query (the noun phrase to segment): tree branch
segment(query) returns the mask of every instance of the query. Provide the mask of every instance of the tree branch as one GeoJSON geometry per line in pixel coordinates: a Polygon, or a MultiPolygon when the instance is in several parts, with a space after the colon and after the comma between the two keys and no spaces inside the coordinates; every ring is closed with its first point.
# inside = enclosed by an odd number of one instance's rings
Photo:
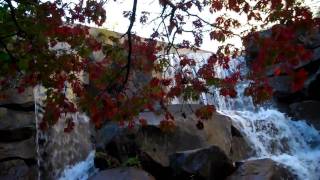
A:
{"type": "Polygon", "coordinates": [[[123,89],[123,88],[128,81],[131,67],[132,55],[132,40],[131,33],[134,23],[136,19],[137,2],[139,0],[134,0],[133,5],[131,18],[130,16],[130,24],[126,33],[128,37],[128,48],[127,65],[125,66],[127,69],[125,79],[124,81],[121,89],[123,89]]]}

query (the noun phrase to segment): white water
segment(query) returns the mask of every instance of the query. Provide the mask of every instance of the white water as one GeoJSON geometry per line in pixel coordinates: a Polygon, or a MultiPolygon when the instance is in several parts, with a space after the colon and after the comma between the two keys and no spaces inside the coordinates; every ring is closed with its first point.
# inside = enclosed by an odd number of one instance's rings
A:
{"type": "Polygon", "coordinates": [[[46,96],[44,87],[38,86],[34,88],[34,94],[35,108],[37,132],[36,135],[37,164],[39,168],[37,179],[56,179],[60,177],[62,180],[66,179],[75,180],[83,180],[88,179],[89,175],[95,172],[93,161],[94,157],[93,145],[92,145],[90,137],[91,133],[89,119],[85,114],[77,113],[61,115],[59,121],[52,127],[44,132],[40,130],[38,126],[43,116],[44,108],[43,102],[46,96]],[[65,133],[64,130],[67,118],[72,118],[75,124],[74,129],[69,133],[65,133]]]}
{"type": "MultiPolygon", "coordinates": [[[[232,99],[220,96],[218,89],[212,88],[212,92],[214,92],[214,96],[208,95],[204,95],[204,103],[210,103],[215,104],[219,112],[231,118],[234,126],[238,128],[255,151],[255,156],[249,159],[270,158],[286,167],[294,173],[300,180],[319,180],[320,174],[320,136],[318,131],[311,127],[304,121],[293,121],[288,117],[274,108],[270,107],[255,107],[251,98],[243,95],[243,91],[249,82],[243,82],[238,84],[237,88],[238,94],[238,98],[232,99]]],[[[90,174],[94,172],[93,167],[93,152],[91,152],[86,160],[78,163],[72,167],[65,169],[60,179],[63,180],[67,179],[72,180],[83,180],[88,178],[90,174]]],[[[215,69],[218,77],[225,77],[232,73],[243,59],[230,62],[230,70],[225,70],[218,66],[215,69]]],[[[208,55],[193,55],[203,59],[208,57],[208,55]]]]}
{"type": "Polygon", "coordinates": [[[85,161],[82,161],[78,163],[73,166],[69,166],[63,171],[61,177],[58,179],[61,180],[86,180],[92,175],[97,172],[97,169],[94,168],[94,161],[95,151],[92,151],[88,156],[85,161]]]}
{"type": "MultiPolygon", "coordinates": [[[[255,107],[250,97],[244,96],[244,90],[248,83],[249,82],[242,82],[237,85],[238,98],[232,99],[220,96],[217,89],[212,89],[214,96],[207,96],[206,103],[212,103],[216,105],[218,110],[220,113],[230,117],[237,128],[242,131],[245,137],[256,152],[254,157],[249,158],[251,159],[270,158],[288,168],[293,173],[297,175],[298,179],[305,180],[319,180],[320,176],[320,135],[318,131],[311,127],[304,121],[294,121],[292,120],[284,114],[272,107],[255,107]]],[[[218,66],[215,68],[218,77],[225,77],[234,71],[241,60],[235,60],[230,62],[230,69],[227,71],[218,66]]]]}

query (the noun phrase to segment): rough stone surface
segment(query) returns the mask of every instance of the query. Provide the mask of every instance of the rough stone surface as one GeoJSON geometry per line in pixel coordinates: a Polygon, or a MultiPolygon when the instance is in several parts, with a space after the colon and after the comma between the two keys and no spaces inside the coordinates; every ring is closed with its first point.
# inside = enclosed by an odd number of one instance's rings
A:
{"type": "Polygon", "coordinates": [[[5,108],[0,108],[0,130],[5,130],[21,128],[26,127],[35,127],[35,119],[34,112],[26,112],[16,111],[5,108]]]}
{"type": "Polygon", "coordinates": [[[35,139],[34,137],[29,138],[29,139],[17,142],[4,143],[0,143],[0,159],[10,158],[17,157],[25,159],[34,159],[36,155],[36,151],[35,139]]]}
{"type": "Polygon", "coordinates": [[[5,99],[1,99],[0,101],[0,105],[7,104],[23,104],[27,103],[32,102],[34,101],[33,92],[33,88],[29,87],[31,88],[26,88],[24,92],[22,93],[18,93],[17,89],[10,89],[3,91],[2,92],[5,97],[5,99]]]}
{"type": "MultiPolygon", "coordinates": [[[[279,76],[274,75],[274,69],[279,66],[278,64],[267,67],[267,71],[265,76],[269,78],[270,83],[274,90],[274,97],[279,107],[282,111],[288,112],[289,106],[292,103],[296,103],[308,100],[315,100],[320,101],[320,49],[319,45],[320,41],[320,31],[309,32],[305,32],[301,31],[295,36],[297,37],[296,42],[302,43],[307,49],[312,51],[312,56],[310,60],[301,62],[293,67],[293,71],[297,72],[303,68],[308,74],[307,80],[304,83],[303,89],[295,92],[292,89],[292,75],[284,73],[279,76]]],[[[249,66],[252,61],[256,58],[259,51],[259,46],[252,37],[248,37],[249,42],[245,45],[246,47],[246,56],[249,66]]],[[[262,37],[270,37],[271,33],[271,29],[270,29],[259,32],[262,37]]]]}
{"type": "Polygon", "coordinates": [[[28,167],[24,161],[19,159],[14,159],[16,160],[10,160],[3,162],[0,163],[0,179],[3,180],[32,180],[36,179],[36,169],[33,167],[28,167]]]}
{"type": "Polygon", "coordinates": [[[108,154],[122,160],[131,155],[135,155],[139,151],[146,153],[153,159],[160,164],[165,167],[169,166],[169,155],[179,151],[184,151],[207,147],[213,145],[217,146],[228,156],[232,157],[234,153],[235,160],[240,160],[245,158],[251,153],[248,149],[243,149],[238,153],[239,146],[247,147],[246,142],[241,135],[233,140],[233,136],[231,129],[232,126],[231,121],[228,117],[215,113],[211,119],[204,121],[204,128],[199,130],[196,126],[198,120],[192,111],[196,110],[200,105],[184,105],[174,105],[169,106],[169,110],[174,116],[177,128],[171,133],[165,133],[160,130],[158,126],[159,122],[163,119],[163,112],[155,113],[147,113],[147,118],[145,114],[140,115],[150,122],[148,126],[131,130],[121,130],[117,127],[109,124],[100,131],[96,136],[97,145],[100,147],[104,146],[108,154]],[[241,139],[243,144],[237,143],[241,139]]]}
{"type": "Polygon", "coordinates": [[[24,128],[12,129],[4,130],[0,130],[0,142],[4,142],[6,143],[20,141],[31,138],[33,135],[34,137],[36,132],[35,128],[29,127],[22,127],[24,128]]]}
{"type": "Polygon", "coordinates": [[[106,170],[100,172],[96,175],[88,179],[91,180],[154,180],[156,179],[146,172],[140,169],[129,167],[130,168],[123,167],[125,168],[118,168],[106,170]]]}
{"type": "Polygon", "coordinates": [[[211,146],[211,147],[180,152],[178,152],[170,156],[170,166],[174,168],[176,173],[183,171],[192,174],[198,174],[205,178],[209,180],[214,179],[223,179],[234,171],[234,167],[230,159],[226,155],[219,147],[215,146],[211,146]]]}
{"type": "Polygon", "coordinates": [[[290,104],[290,111],[294,118],[301,120],[305,120],[310,124],[314,126],[317,130],[320,130],[320,101],[304,101],[302,102],[290,104]]]}
{"type": "Polygon", "coordinates": [[[289,170],[288,170],[283,167],[279,165],[274,161],[270,159],[262,159],[258,160],[250,160],[243,163],[232,175],[227,178],[227,180],[291,180],[296,179],[296,176],[289,172],[289,170]]]}

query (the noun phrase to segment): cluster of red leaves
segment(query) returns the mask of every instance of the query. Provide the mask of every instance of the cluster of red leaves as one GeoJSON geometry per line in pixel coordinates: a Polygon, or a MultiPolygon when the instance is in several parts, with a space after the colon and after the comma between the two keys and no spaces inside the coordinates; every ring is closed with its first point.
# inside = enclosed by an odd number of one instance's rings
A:
{"type": "Polygon", "coordinates": [[[160,126],[159,127],[162,131],[167,133],[174,132],[175,128],[176,130],[175,120],[174,122],[174,118],[168,111],[165,115],[165,118],[160,122],[160,126]]]}
{"type": "MultiPolygon", "coordinates": [[[[7,13],[9,21],[4,22],[4,30],[0,31],[1,37],[5,37],[15,32],[15,38],[5,38],[1,44],[9,44],[16,49],[11,53],[5,45],[1,50],[0,72],[1,82],[1,87],[11,87],[10,83],[19,80],[17,85],[19,92],[23,92],[25,87],[40,84],[47,88],[47,96],[45,112],[40,128],[44,130],[57,122],[61,114],[72,113],[79,110],[87,112],[98,129],[107,121],[115,121],[124,126],[126,124],[128,128],[133,128],[138,122],[142,126],[147,125],[147,120],[143,119],[135,120],[139,113],[145,110],[155,111],[154,104],[160,104],[163,109],[172,99],[181,97],[185,100],[199,100],[200,95],[207,92],[210,86],[220,86],[220,94],[224,96],[236,97],[235,85],[241,79],[238,71],[225,79],[218,79],[213,67],[218,64],[228,70],[231,57],[236,57],[241,52],[230,44],[220,47],[217,53],[213,55],[196,71],[194,70],[198,62],[193,59],[183,55],[179,56],[178,67],[175,71],[173,76],[164,78],[156,77],[139,84],[139,74],[151,77],[154,71],[164,73],[171,65],[158,63],[157,58],[159,48],[156,41],[143,39],[133,35],[130,40],[121,41],[115,37],[112,44],[106,44],[89,34],[89,28],[76,23],[93,23],[99,27],[105,22],[107,14],[103,8],[103,2],[89,0],[76,2],[72,5],[57,0],[50,2],[29,3],[24,1],[16,1],[17,6],[12,6],[14,12],[8,8],[7,13]],[[106,55],[100,62],[93,61],[91,56],[94,51],[100,51],[106,55]],[[76,96],[76,102],[67,99],[65,90],[68,84],[76,96]],[[80,77],[83,72],[88,74],[90,84],[86,85],[80,77]],[[67,44],[69,50],[62,48],[67,44]],[[131,54],[128,59],[129,49],[131,54]]],[[[177,47],[194,49],[201,46],[204,37],[202,33],[205,25],[212,27],[210,38],[222,42],[236,35],[233,31],[242,25],[237,19],[220,16],[216,18],[214,22],[207,22],[189,11],[195,6],[200,12],[209,7],[211,12],[217,12],[224,9],[240,15],[245,14],[248,21],[252,19],[266,25],[270,23],[282,23],[272,27],[270,36],[263,36],[253,30],[248,41],[254,40],[259,49],[259,53],[251,65],[252,71],[248,76],[253,82],[245,93],[253,96],[254,101],[258,103],[269,98],[272,94],[272,90],[265,79],[265,74],[268,67],[276,65],[275,75],[289,74],[292,78],[292,87],[295,92],[301,89],[308,75],[305,70],[293,71],[298,64],[311,59],[311,53],[302,43],[296,42],[300,31],[307,32],[319,27],[319,21],[313,18],[308,9],[297,5],[295,0],[284,1],[276,0],[258,0],[251,3],[242,0],[184,1],[175,2],[168,0],[159,0],[159,4],[168,12],[169,21],[165,27],[167,34],[155,31],[150,38],[173,37],[186,31],[183,27],[185,20],[193,17],[192,24],[195,28],[191,32],[194,38],[194,45],[188,40],[183,41],[177,47]],[[263,19],[262,12],[267,13],[267,17],[263,19]]],[[[203,128],[202,120],[210,118],[216,109],[212,106],[208,105],[196,110],[196,116],[200,119],[197,125],[199,129],[203,128]]],[[[160,128],[166,132],[172,132],[176,126],[172,115],[166,110],[165,118],[160,124],[160,128]]],[[[74,122],[67,120],[65,131],[70,132],[74,126],[74,122]]],[[[144,12],[140,20],[142,24],[146,22],[148,13],[144,12]]],[[[131,13],[125,13],[128,17],[131,13]]]]}

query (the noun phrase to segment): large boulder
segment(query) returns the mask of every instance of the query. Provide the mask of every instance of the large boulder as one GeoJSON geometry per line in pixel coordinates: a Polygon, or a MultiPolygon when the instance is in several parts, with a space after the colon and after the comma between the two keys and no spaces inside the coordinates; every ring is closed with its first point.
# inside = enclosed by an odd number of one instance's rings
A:
{"type": "MultiPolygon", "coordinates": [[[[281,111],[288,113],[290,110],[289,105],[293,103],[297,103],[308,100],[315,100],[320,101],[320,47],[319,48],[320,40],[320,31],[306,31],[302,30],[297,32],[295,38],[293,42],[302,45],[313,53],[310,59],[306,61],[302,61],[298,64],[292,67],[293,72],[297,72],[303,69],[307,72],[308,76],[306,80],[302,89],[297,91],[293,91],[292,85],[293,81],[293,77],[291,73],[282,72],[280,76],[275,74],[275,69],[282,65],[280,64],[270,65],[267,69],[265,73],[265,77],[269,78],[269,84],[273,87],[274,93],[273,95],[274,99],[281,111]]],[[[255,60],[259,52],[259,42],[255,38],[255,36],[250,35],[246,38],[247,40],[245,45],[246,47],[246,57],[250,69],[250,64],[255,60]]],[[[272,37],[272,28],[276,28],[284,25],[276,25],[270,29],[259,32],[260,37],[272,37]]]]}
{"type": "Polygon", "coordinates": [[[204,124],[204,128],[199,130],[196,126],[198,119],[194,114],[195,110],[201,106],[197,105],[171,105],[168,109],[173,114],[177,128],[171,133],[163,133],[158,126],[160,121],[164,118],[164,112],[153,113],[149,112],[145,113],[141,113],[140,117],[144,118],[148,121],[148,125],[142,128],[137,128],[132,130],[126,129],[120,129],[114,125],[108,125],[97,133],[96,137],[98,137],[96,140],[100,148],[103,144],[108,154],[123,160],[127,158],[129,154],[133,155],[137,153],[137,150],[146,153],[156,161],[163,166],[169,166],[169,155],[181,151],[191,150],[200,148],[204,148],[213,145],[218,147],[228,156],[236,158],[234,160],[246,159],[251,152],[250,148],[242,149],[239,147],[249,147],[239,132],[238,136],[233,134],[232,127],[233,129],[231,119],[218,113],[214,113],[212,118],[203,122],[204,124]],[[237,150],[241,149],[241,153],[237,150]],[[124,149],[127,152],[123,152],[124,149]]]}
{"type": "MultiPolygon", "coordinates": [[[[174,152],[190,150],[207,147],[213,145],[218,147],[228,156],[232,156],[235,151],[239,147],[231,147],[238,144],[233,144],[233,138],[234,136],[232,132],[232,124],[231,119],[218,113],[214,113],[212,118],[204,122],[204,128],[199,130],[196,126],[198,119],[194,114],[195,110],[201,106],[197,105],[171,105],[168,109],[174,116],[177,127],[175,131],[169,134],[164,134],[159,128],[152,126],[142,129],[141,133],[139,133],[138,138],[141,145],[141,149],[163,165],[167,166],[169,162],[168,156],[174,152]]],[[[243,157],[237,157],[237,160],[246,158],[246,155],[252,153],[249,149],[247,152],[243,153],[243,157]]],[[[162,119],[163,115],[155,116],[158,120],[158,121],[162,119]]],[[[247,143],[244,140],[242,147],[247,143]]]]}
{"type": "Polygon", "coordinates": [[[306,120],[307,122],[308,123],[315,127],[318,130],[320,130],[320,111],[319,113],[320,105],[320,101],[313,101],[309,100],[311,101],[305,101],[291,104],[290,107],[290,112],[292,116],[296,119],[302,120],[306,120]]]}
{"type": "Polygon", "coordinates": [[[91,180],[154,180],[156,179],[146,172],[140,169],[129,167],[125,167],[121,168],[117,168],[101,171],[94,176],[88,179],[91,180]]]}
{"type": "Polygon", "coordinates": [[[4,130],[0,130],[0,142],[8,143],[12,142],[23,141],[23,140],[31,138],[33,135],[34,137],[36,132],[35,128],[31,127],[24,127],[22,128],[12,129],[4,130]]]}
{"type": "Polygon", "coordinates": [[[12,142],[0,143],[0,160],[2,159],[13,158],[17,158],[15,157],[26,159],[35,159],[36,155],[36,148],[35,139],[36,138],[32,137],[26,140],[16,142],[12,142]]]}
{"type": "Polygon", "coordinates": [[[5,108],[0,108],[0,130],[4,130],[21,128],[28,127],[35,127],[35,119],[34,112],[24,112],[12,110],[5,108]]]}
{"type": "Polygon", "coordinates": [[[281,180],[279,179],[287,180],[296,179],[296,176],[291,173],[290,171],[285,168],[281,166],[276,162],[270,159],[260,159],[258,160],[250,160],[243,163],[232,175],[227,178],[227,180],[281,180]]]}
{"type": "Polygon", "coordinates": [[[32,180],[36,178],[37,176],[37,171],[35,167],[29,167],[23,160],[19,159],[13,159],[15,160],[10,160],[2,162],[0,162],[0,179],[3,180],[32,180]]]}
{"type": "Polygon", "coordinates": [[[19,93],[17,89],[8,89],[4,91],[1,91],[2,95],[6,98],[1,98],[0,101],[0,105],[9,104],[26,104],[34,101],[33,90],[33,88],[31,87],[28,88],[27,87],[23,93],[19,93]]]}
{"type": "Polygon", "coordinates": [[[192,150],[180,152],[175,153],[170,156],[170,165],[175,171],[175,173],[186,172],[192,174],[199,175],[204,178],[208,180],[215,179],[224,179],[234,171],[235,167],[233,166],[232,162],[220,148],[216,146],[210,146],[210,147],[192,150]]]}

